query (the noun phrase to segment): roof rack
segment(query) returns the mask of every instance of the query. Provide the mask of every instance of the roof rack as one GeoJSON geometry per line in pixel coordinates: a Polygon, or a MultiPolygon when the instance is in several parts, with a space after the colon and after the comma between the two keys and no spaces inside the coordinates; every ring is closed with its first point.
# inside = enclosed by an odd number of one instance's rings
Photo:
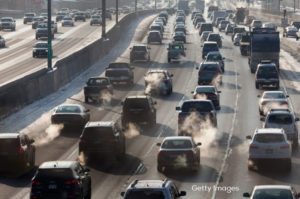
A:
{"type": "Polygon", "coordinates": [[[162,187],[165,187],[167,182],[168,182],[168,179],[166,177],[163,182],[162,187]]]}
{"type": "Polygon", "coordinates": [[[131,188],[134,188],[135,186],[138,182],[138,180],[136,178],[132,184],[131,183],[131,188]]]}

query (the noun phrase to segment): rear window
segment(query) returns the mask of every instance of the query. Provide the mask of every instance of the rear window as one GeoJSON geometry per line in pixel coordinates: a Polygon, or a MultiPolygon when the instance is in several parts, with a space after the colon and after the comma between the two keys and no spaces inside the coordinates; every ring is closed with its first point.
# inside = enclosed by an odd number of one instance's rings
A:
{"type": "Polygon", "coordinates": [[[40,48],[47,48],[48,46],[48,44],[46,43],[37,43],[35,46],[35,47],[40,48]]]}
{"type": "Polygon", "coordinates": [[[285,99],[286,98],[284,94],[282,93],[265,93],[263,97],[265,99],[285,99]]]}
{"type": "Polygon", "coordinates": [[[3,22],[12,22],[12,19],[8,18],[5,18],[0,20],[3,22]]]}
{"type": "Polygon", "coordinates": [[[29,13],[24,15],[27,17],[33,17],[35,15],[33,13],[29,13]]]}
{"type": "Polygon", "coordinates": [[[222,56],[219,54],[208,54],[206,60],[209,61],[217,61],[222,60],[222,56]]]}
{"type": "Polygon", "coordinates": [[[210,50],[209,49],[214,51],[218,51],[218,47],[217,44],[204,44],[203,50],[204,49],[210,50]]]}
{"type": "Polygon", "coordinates": [[[108,85],[109,84],[108,80],[103,78],[102,80],[102,78],[98,79],[94,78],[96,79],[92,78],[94,79],[89,79],[88,84],[89,85],[108,85]]]}
{"type": "Polygon", "coordinates": [[[134,190],[136,191],[131,191],[128,193],[127,193],[125,198],[128,199],[165,199],[165,197],[162,191],[148,190],[150,191],[146,190],[134,190]]]}
{"type": "Polygon", "coordinates": [[[56,168],[54,169],[38,169],[37,179],[38,178],[42,178],[43,180],[50,179],[63,178],[63,179],[67,178],[71,178],[73,177],[73,173],[71,169],[65,168],[56,168]]]}
{"type": "Polygon", "coordinates": [[[85,128],[83,133],[83,137],[81,138],[88,140],[106,139],[113,139],[114,137],[114,136],[113,132],[112,127],[97,127],[93,128],[92,127],[88,128],[85,128]]]}
{"type": "Polygon", "coordinates": [[[268,117],[268,121],[269,123],[284,124],[292,124],[293,120],[291,115],[289,114],[273,114],[275,115],[271,115],[268,117]]]}
{"type": "Polygon", "coordinates": [[[132,50],[135,51],[146,51],[146,47],[144,46],[133,46],[132,50]]]}
{"type": "Polygon", "coordinates": [[[220,35],[216,34],[210,34],[209,36],[209,40],[215,40],[213,41],[217,40],[220,40],[220,35]]]}
{"type": "Polygon", "coordinates": [[[81,109],[77,106],[60,106],[56,111],[56,113],[81,113],[81,109]]]}
{"type": "Polygon", "coordinates": [[[118,70],[114,69],[112,70],[108,70],[105,72],[105,76],[110,77],[116,77],[125,76],[129,76],[129,74],[128,70],[118,70]]]}
{"type": "Polygon", "coordinates": [[[258,134],[256,135],[254,140],[257,142],[264,143],[270,143],[283,142],[284,140],[284,138],[282,134],[271,134],[267,133],[269,134],[258,134]]]}
{"type": "Polygon", "coordinates": [[[215,88],[213,87],[199,87],[201,88],[197,88],[196,91],[198,93],[214,93],[215,92],[215,88]]]}
{"type": "Polygon", "coordinates": [[[162,144],[162,148],[169,149],[177,149],[192,148],[192,145],[190,141],[188,140],[167,140],[162,144]]]}
{"type": "Polygon", "coordinates": [[[211,103],[207,102],[187,102],[183,103],[181,110],[184,112],[190,112],[194,111],[203,112],[209,112],[213,110],[213,107],[211,103]]]}
{"type": "Polygon", "coordinates": [[[149,104],[147,100],[145,99],[140,99],[136,98],[134,99],[129,99],[125,100],[124,107],[126,109],[142,109],[149,108],[149,104]]]}
{"type": "Polygon", "coordinates": [[[289,199],[293,199],[294,197],[292,195],[291,191],[286,189],[257,189],[253,195],[253,199],[262,199],[260,198],[267,199],[271,199],[275,198],[282,199],[280,198],[289,199]]]}
{"type": "Polygon", "coordinates": [[[265,74],[270,73],[268,74],[272,73],[276,73],[277,75],[277,71],[276,67],[259,67],[258,71],[258,75],[259,74],[267,73],[265,74]]]}
{"type": "Polygon", "coordinates": [[[12,138],[8,139],[8,138],[6,139],[0,139],[0,151],[9,151],[7,152],[12,151],[16,151],[20,145],[19,139],[12,138]]]}
{"type": "Polygon", "coordinates": [[[203,67],[201,67],[201,70],[210,71],[215,71],[219,70],[219,66],[214,64],[210,65],[203,65],[203,67]]]}
{"type": "Polygon", "coordinates": [[[179,50],[183,49],[183,45],[171,45],[170,48],[175,50],[179,50]]]}

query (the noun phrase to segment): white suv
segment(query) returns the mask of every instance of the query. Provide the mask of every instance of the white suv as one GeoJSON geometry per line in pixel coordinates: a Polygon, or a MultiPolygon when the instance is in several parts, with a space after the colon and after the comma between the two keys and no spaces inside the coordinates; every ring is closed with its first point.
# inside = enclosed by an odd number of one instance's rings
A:
{"type": "Polygon", "coordinates": [[[253,136],[247,136],[246,138],[251,140],[249,147],[248,169],[251,169],[253,165],[259,166],[258,164],[262,161],[267,161],[267,160],[271,161],[273,160],[278,161],[282,161],[284,168],[289,171],[291,168],[291,156],[292,150],[290,142],[288,141],[285,133],[283,129],[275,128],[265,128],[263,129],[256,129],[253,136]]]}

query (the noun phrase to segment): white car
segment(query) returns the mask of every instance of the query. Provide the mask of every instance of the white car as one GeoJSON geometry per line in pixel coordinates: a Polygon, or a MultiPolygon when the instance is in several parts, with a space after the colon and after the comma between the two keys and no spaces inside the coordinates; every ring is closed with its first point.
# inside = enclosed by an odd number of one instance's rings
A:
{"type": "Polygon", "coordinates": [[[234,45],[239,46],[240,44],[240,42],[242,37],[242,33],[236,33],[233,40],[234,45]]]}
{"type": "Polygon", "coordinates": [[[290,96],[286,95],[283,91],[266,91],[261,95],[256,96],[259,98],[259,113],[262,115],[266,115],[266,114],[270,109],[275,108],[284,108],[284,109],[288,108],[288,102],[287,98],[290,96]]]}
{"type": "Polygon", "coordinates": [[[296,192],[295,188],[291,186],[287,185],[256,185],[253,189],[251,193],[245,192],[247,193],[243,193],[243,197],[253,199],[262,199],[260,198],[267,199],[273,198],[284,199],[296,199],[300,197],[300,194],[296,192]]]}
{"type": "Polygon", "coordinates": [[[74,26],[74,22],[73,18],[69,17],[64,17],[62,22],[62,26],[74,26]]]}
{"type": "Polygon", "coordinates": [[[291,144],[287,139],[286,135],[283,129],[275,128],[265,128],[261,129],[256,129],[253,136],[247,136],[246,138],[251,140],[249,147],[248,168],[251,169],[254,165],[259,166],[260,161],[276,161],[274,162],[281,161],[283,164],[283,166],[288,172],[291,168],[291,158],[292,148],[291,144]]]}

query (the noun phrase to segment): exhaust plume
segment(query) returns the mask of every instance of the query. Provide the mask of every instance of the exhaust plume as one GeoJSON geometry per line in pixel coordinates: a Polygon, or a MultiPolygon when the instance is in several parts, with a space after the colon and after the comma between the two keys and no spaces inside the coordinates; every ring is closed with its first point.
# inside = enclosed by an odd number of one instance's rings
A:
{"type": "Polygon", "coordinates": [[[52,141],[59,136],[61,132],[64,127],[64,125],[62,124],[51,124],[46,130],[44,134],[42,134],[42,136],[35,139],[35,145],[38,146],[39,146],[47,144],[52,141]]]}
{"type": "Polygon", "coordinates": [[[145,94],[151,94],[152,89],[153,90],[157,91],[162,89],[165,90],[166,90],[165,85],[163,82],[164,76],[164,74],[160,73],[150,73],[145,76],[145,81],[147,84],[146,88],[145,89],[145,94]]]}
{"type": "Polygon", "coordinates": [[[111,105],[112,98],[112,94],[107,90],[102,90],[100,93],[99,100],[102,100],[103,105],[111,105]]]}
{"type": "Polygon", "coordinates": [[[141,130],[138,126],[133,123],[129,123],[128,126],[128,128],[125,133],[125,137],[129,139],[131,139],[138,136],[139,135],[140,135],[141,130]]]}
{"type": "Polygon", "coordinates": [[[266,114],[272,109],[287,109],[289,108],[287,104],[283,105],[282,105],[277,102],[271,102],[267,103],[263,108],[263,111],[264,115],[268,115],[266,114]]]}

